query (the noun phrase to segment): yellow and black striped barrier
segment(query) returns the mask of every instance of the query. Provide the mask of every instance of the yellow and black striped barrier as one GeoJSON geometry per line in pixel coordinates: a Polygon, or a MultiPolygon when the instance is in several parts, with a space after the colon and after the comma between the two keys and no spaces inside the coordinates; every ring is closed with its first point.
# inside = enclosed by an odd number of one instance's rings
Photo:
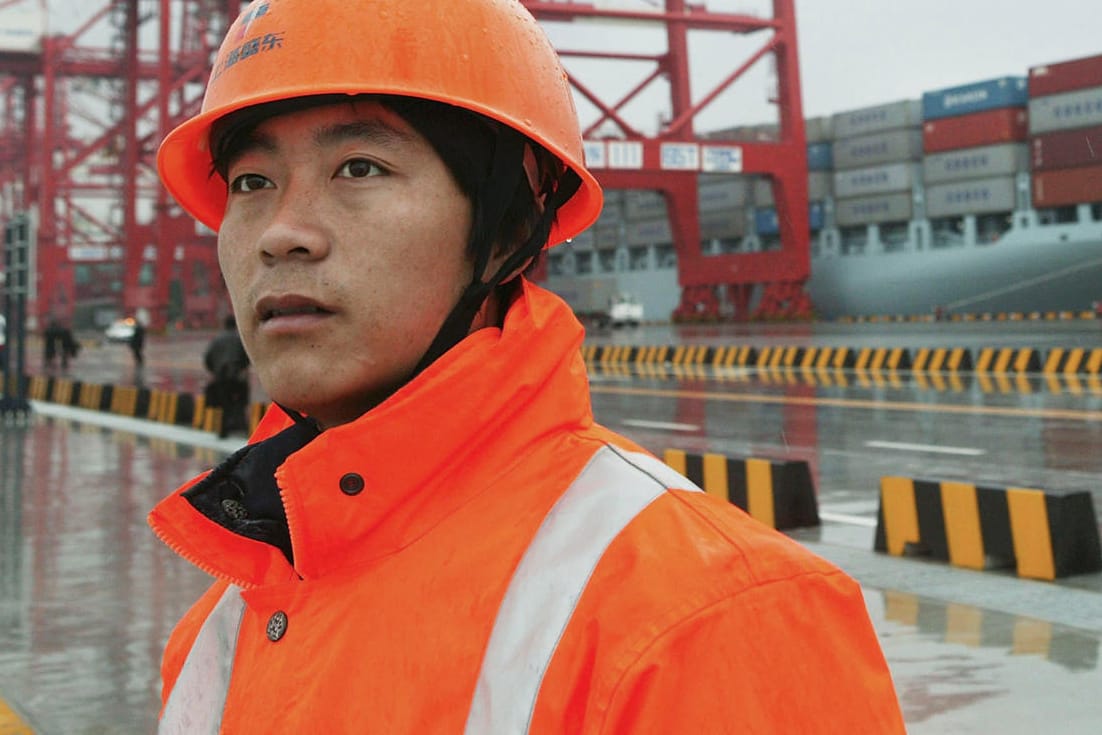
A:
{"type": "Polygon", "coordinates": [[[900,347],[898,348],[863,348],[858,350],[853,367],[858,370],[910,370],[911,364],[909,349],[900,347]]]}
{"type": "Polygon", "coordinates": [[[977,354],[973,370],[977,373],[985,373],[989,372],[998,374],[1007,373],[1037,372],[1041,369],[1040,351],[1030,348],[981,348],[977,354]]]}
{"type": "Polygon", "coordinates": [[[1084,373],[1096,375],[1102,372],[1102,348],[1054,348],[1048,351],[1042,370],[1045,374],[1069,374],[1084,373]]]}
{"type": "Polygon", "coordinates": [[[971,350],[959,348],[918,348],[912,360],[911,369],[916,372],[939,372],[944,371],[955,372],[968,370],[972,368],[971,350]]]}
{"type": "MultiPolygon", "coordinates": [[[[1091,320],[1099,318],[1099,314],[1091,310],[1068,311],[1024,312],[980,312],[954,313],[943,315],[940,320],[955,322],[994,321],[1014,321],[1091,320]]],[[[879,315],[850,315],[838,317],[830,321],[838,323],[920,322],[935,322],[939,320],[936,314],[881,314],[879,315]]]]}
{"type": "Polygon", "coordinates": [[[874,549],[895,555],[920,554],[958,566],[979,570],[1003,566],[1015,567],[1018,576],[1045,580],[1102,570],[1102,555],[1092,498],[1088,491],[1058,493],[1037,489],[1009,487],[984,487],[965,482],[929,480],[890,476],[880,478],[880,502],[874,549]]]}
{"type": "Polygon", "coordinates": [[[591,365],[670,365],[679,366],[777,368],[829,368],[871,371],[911,371],[916,373],[973,372],[980,375],[1039,373],[1048,374],[1102,374],[1102,348],[1052,348],[1045,353],[1033,348],[962,347],[946,348],[867,347],[858,349],[842,347],[794,346],[790,345],[761,347],[690,345],[668,346],[586,345],[582,349],[583,358],[591,365]]]}
{"type": "Polygon", "coordinates": [[[808,464],[803,461],[784,461],[756,458],[735,458],[713,453],[695,454],[675,449],[667,449],[664,454],[664,462],[711,494],[728,501],[748,512],[752,517],[778,530],[820,525],[817,502],[808,464]]]}
{"type": "MultiPolygon", "coordinates": [[[[222,417],[221,409],[207,406],[203,395],[126,386],[87,383],[66,378],[38,375],[26,377],[28,399],[99,411],[213,432],[220,433],[222,417]]],[[[266,402],[251,402],[247,408],[247,416],[250,434],[256,427],[270,404],[266,402]]]]}
{"type": "Polygon", "coordinates": [[[34,735],[34,731],[5,700],[0,699],[0,735],[34,735]]]}

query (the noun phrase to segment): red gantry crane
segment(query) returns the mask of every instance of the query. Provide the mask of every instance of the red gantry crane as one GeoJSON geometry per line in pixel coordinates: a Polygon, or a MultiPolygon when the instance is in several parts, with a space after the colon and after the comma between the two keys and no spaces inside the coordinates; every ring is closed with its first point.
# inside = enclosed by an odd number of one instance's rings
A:
{"type": "Polygon", "coordinates": [[[31,318],[40,324],[51,315],[73,320],[76,326],[90,326],[120,313],[147,315],[154,329],[183,316],[203,324],[215,323],[224,291],[218,283],[213,233],[198,230],[193,220],[173,204],[156,177],[154,159],[158,143],[169,129],[198,110],[213,52],[241,6],[239,0],[108,0],[99,4],[75,0],[0,0],[0,219],[29,210],[35,223],[36,273],[31,300],[31,318]],[[62,34],[51,30],[59,21],[72,20],[75,26],[62,34]]]}
{"type": "Polygon", "coordinates": [[[539,20],[604,24],[610,38],[624,22],[662,24],[666,37],[666,49],[658,53],[622,53],[604,50],[558,49],[563,58],[640,62],[651,69],[626,95],[614,102],[605,101],[580,74],[571,73],[570,80],[576,91],[599,110],[599,117],[585,129],[587,162],[606,189],[654,189],[664,194],[677,257],[682,297],[673,317],[687,319],[804,317],[811,314],[811,303],[803,288],[810,272],[806,142],[800,88],[794,0],[773,0],[772,18],[710,11],[704,4],[679,0],[649,1],[632,9],[608,0],[525,0],[524,4],[539,20]],[[701,173],[770,176],[780,231],[780,248],[755,252],[710,254],[702,252],[699,223],[697,179],[701,173]],[[698,137],[693,125],[699,114],[766,57],[773,57],[777,78],[775,99],[780,129],[775,141],[718,140],[698,137]],[[731,65],[728,74],[712,89],[694,100],[690,89],[690,31],[698,30],[763,36],[759,47],[745,59],[708,58],[709,65],[731,65]],[[668,81],[670,116],[655,134],[647,135],[623,111],[658,79],[668,81]],[[611,125],[617,132],[610,138],[606,132],[611,125]]]}
{"type": "MultiPolygon", "coordinates": [[[[146,313],[154,329],[176,320],[195,325],[211,325],[227,310],[225,292],[218,276],[213,233],[197,225],[173,203],[155,177],[154,158],[158,143],[174,125],[198,111],[213,52],[243,4],[238,0],[17,0],[0,0],[0,220],[28,210],[35,224],[35,274],[31,303],[32,327],[54,314],[72,320],[77,327],[94,326],[121,313],[146,313]],[[73,24],[62,33],[54,30],[59,18],[73,24]]],[[[570,75],[575,91],[600,112],[585,131],[587,161],[607,189],[652,189],[665,194],[683,294],[675,318],[803,316],[811,311],[803,285],[809,274],[806,152],[797,58],[794,0],[773,0],[772,18],[717,12],[685,0],[648,0],[635,10],[608,0],[523,0],[541,21],[604,24],[612,35],[628,21],[662,25],[667,47],[659,53],[622,53],[559,48],[565,59],[643,62],[651,68],[624,97],[606,102],[580,74],[570,75]],[[699,235],[697,178],[701,173],[770,176],[780,229],[780,249],[717,254],[703,253],[699,235]],[[777,141],[718,140],[698,137],[694,125],[701,112],[767,56],[775,62],[779,132],[777,141]],[[694,99],[690,88],[690,32],[702,30],[761,37],[758,49],[743,60],[708,59],[709,66],[732,65],[715,88],[694,99]],[[624,110],[660,79],[669,84],[669,115],[655,134],[645,134],[624,110]]]]}

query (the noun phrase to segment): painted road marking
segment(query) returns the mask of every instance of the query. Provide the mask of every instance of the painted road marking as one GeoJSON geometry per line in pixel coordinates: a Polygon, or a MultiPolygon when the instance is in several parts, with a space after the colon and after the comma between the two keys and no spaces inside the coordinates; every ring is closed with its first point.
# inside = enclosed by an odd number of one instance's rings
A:
{"type": "Polygon", "coordinates": [[[701,427],[697,425],[680,423],[655,421],[640,419],[625,419],[621,421],[622,425],[638,428],[654,429],[685,432],[692,432],[699,431],[701,427]]]}
{"type": "Polygon", "coordinates": [[[786,396],[767,394],[735,394],[680,390],[636,388],[619,386],[591,386],[591,393],[678,398],[696,398],[707,400],[748,403],[796,405],[874,410],[892,410],[904,412],[967,414],[1018,418],[1025,417],[1091,422],[1102,422],[1102,411],[1062,409],[1043,409],[908,402],[786,396]]]}
{"type": "Polygon", "coordinates": [[[872,528],[875,528],[877,524],[877,519],[847,514],[828,512],[820,510],[819,514],[820,520],[872,528]]]}
{"type": "Polygon", "coordinates": [[[880,441],[866,441],[865,446],[872,448],[890,449],[919,452],[969,456],[978,456],[986,454],[986,450],[976,448],[950,447],[936,445],[880,441]]]}

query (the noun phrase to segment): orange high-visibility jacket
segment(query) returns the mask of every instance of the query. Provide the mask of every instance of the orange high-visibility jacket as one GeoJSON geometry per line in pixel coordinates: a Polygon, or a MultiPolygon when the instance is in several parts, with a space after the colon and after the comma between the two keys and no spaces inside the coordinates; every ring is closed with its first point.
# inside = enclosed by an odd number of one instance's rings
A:
{"type": "MultiPolygon", "coordinates": [[[[891,680],[858,585],[839,570],[727,503],[709,496],[634,444],[593,422],[580,346],[583,331],[561,299],[526,283],[499,328],[476,331],[385,402],[352,423],[325,431],[286,458],[276,471],[294,560],[271,544],[235,532],[198,510],[187,494],[211,485],[211,477],[197,478],[157,506],[149,518],[157,534],[182,556],[216,577],[215,583],[176,626],[163,661],[162,733],[483,733],[820,733],[893,735],[904,731],[891,680]]],[[[275,408],[233,463],[294,423],[275,408]]]]}

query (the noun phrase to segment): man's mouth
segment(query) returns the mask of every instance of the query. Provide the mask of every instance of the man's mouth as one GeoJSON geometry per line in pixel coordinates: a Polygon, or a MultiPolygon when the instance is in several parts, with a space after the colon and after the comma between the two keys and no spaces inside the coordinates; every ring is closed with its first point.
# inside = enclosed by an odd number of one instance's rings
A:
{"type": "Polygon", "coordinates": [[[278,298],[263,299],[258,305],[257,310],[259,319],[262,323],[274,319],[286,317],[320,315],[329,314],[333,312],[312,300],[301,297],[282,297],[278,298]]]}
{"type": "Polygon", "coordinates": [[[313,306],[303,307],[278,308],[267,310],[261,314],[261,320],[266,321],[273,318],[296,315],[309,314],[330,313],[319,307],[313,306]]]}

